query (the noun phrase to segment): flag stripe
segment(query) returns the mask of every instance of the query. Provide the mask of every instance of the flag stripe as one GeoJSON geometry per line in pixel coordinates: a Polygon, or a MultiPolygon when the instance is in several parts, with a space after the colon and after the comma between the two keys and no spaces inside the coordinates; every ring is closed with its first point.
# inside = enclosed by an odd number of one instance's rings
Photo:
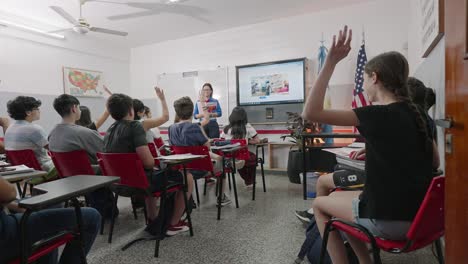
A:
{"type": "MultiPolygon", "coordinates": [[[[365,46],[366,45],[362,44],[358,53],[356,69],[355,77],[355,81],[353,93],[352,109],[366,106],[371,105],[371,103],[364,92],[363,86],[364,80],[363,76],[364,74],[364,67],[367,62],[367,58],[365,50],[365,46]]],[[[353,130],[356,134],[358,132],[355,126],[353,130]]]]}

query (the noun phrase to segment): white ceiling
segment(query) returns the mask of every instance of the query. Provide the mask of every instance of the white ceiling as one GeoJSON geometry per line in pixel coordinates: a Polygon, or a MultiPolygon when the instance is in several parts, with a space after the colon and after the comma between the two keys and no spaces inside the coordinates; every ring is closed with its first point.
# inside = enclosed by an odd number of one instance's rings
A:
{"type": "MultiPolygon", "coordinates": [[[[123,4],[113,4],[90,1],[83,5],[83,17],[93,26],[129,32],[128,37],[121,37],[91,32],[82,37],[108,40],[122,46],[133,47],[210,32],[292,16],[364,2],[370,0],[186,0],[179,3],[170,5],[164,4],[164,0],[106,0],[109,1],[123,3],[148,3],[147,10],[145,5],[131,7],[123,4]],[[141,14],[145,16],[132,17],[133,14],[141,14]]],[[[79,5],[78,0],[0,0],[0,11],[51,25],[53,29],[68,27],[69,23],[47,6],[54,5],[59,6],[75,17],[79,17],[79,5]]],[[[77,34],[72,31],[65,34],[77,34]]]]}

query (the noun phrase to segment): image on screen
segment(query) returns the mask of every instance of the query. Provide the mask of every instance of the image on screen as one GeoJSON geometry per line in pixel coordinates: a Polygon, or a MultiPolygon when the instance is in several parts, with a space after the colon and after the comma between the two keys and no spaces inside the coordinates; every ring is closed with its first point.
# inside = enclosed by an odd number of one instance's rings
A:
{"type": "Polygon", "coordinates": [[[273,104],[290,103],[300,103],[304,101],[304,59],[291,60],[242,66],[236,67],[237,71],[237,87],[238,105],[244,105],[273,104]]]}

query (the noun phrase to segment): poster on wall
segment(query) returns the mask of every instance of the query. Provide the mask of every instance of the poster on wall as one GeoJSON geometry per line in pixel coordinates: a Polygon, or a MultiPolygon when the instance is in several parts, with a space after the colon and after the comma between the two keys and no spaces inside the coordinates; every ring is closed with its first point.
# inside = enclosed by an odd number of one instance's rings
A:
{"type": "Polygon", "coordinates": [[[419,13],[419,21],[421,53],[423,58],[426,58],[434,48],[442,37],[443,33],[444,22],[443,13],[444,0],[418,0],[417,2],[419,13]]]}
{"type": "Polygon", "coordinates": [[[79,97],[103,97],[103,73],[99,71],[88,70],[68,67],[63,67],[64,93],[79,97]]]}

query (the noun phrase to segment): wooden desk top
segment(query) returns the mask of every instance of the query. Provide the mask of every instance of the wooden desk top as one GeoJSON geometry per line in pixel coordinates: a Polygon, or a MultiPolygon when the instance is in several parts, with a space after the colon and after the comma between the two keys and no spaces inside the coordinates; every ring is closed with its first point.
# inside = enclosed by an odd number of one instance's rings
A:
{"type": "Polygon", "coordinates": [[[10,182],[15,182],[33,178],[40,177],[47,175],[47,172],[45,171],[39,171],[35,170],[31,172],[20,173],[7,175],[1,176],[4,179],[10,182]]]}
{"type": "Polygon", "coordinates": [[[35,186],[35,189],[44,193],[39,195],[24,199],[19,202],[19,207],[34,210],[38,210],[49,206],[55,204],[89,193],[97,189],[111,185],[111,184],[119,181],[119,177],[107,176],[85,175],[79,175],[57,180],[35,186]]]}
{"type": "Polygon", "coordinates": [[[325,133],[321,134],[311,133],[304,133],[300,135],[304,138],[359,138],[363,136],[359,134],[349,133],[325,133]]]}

